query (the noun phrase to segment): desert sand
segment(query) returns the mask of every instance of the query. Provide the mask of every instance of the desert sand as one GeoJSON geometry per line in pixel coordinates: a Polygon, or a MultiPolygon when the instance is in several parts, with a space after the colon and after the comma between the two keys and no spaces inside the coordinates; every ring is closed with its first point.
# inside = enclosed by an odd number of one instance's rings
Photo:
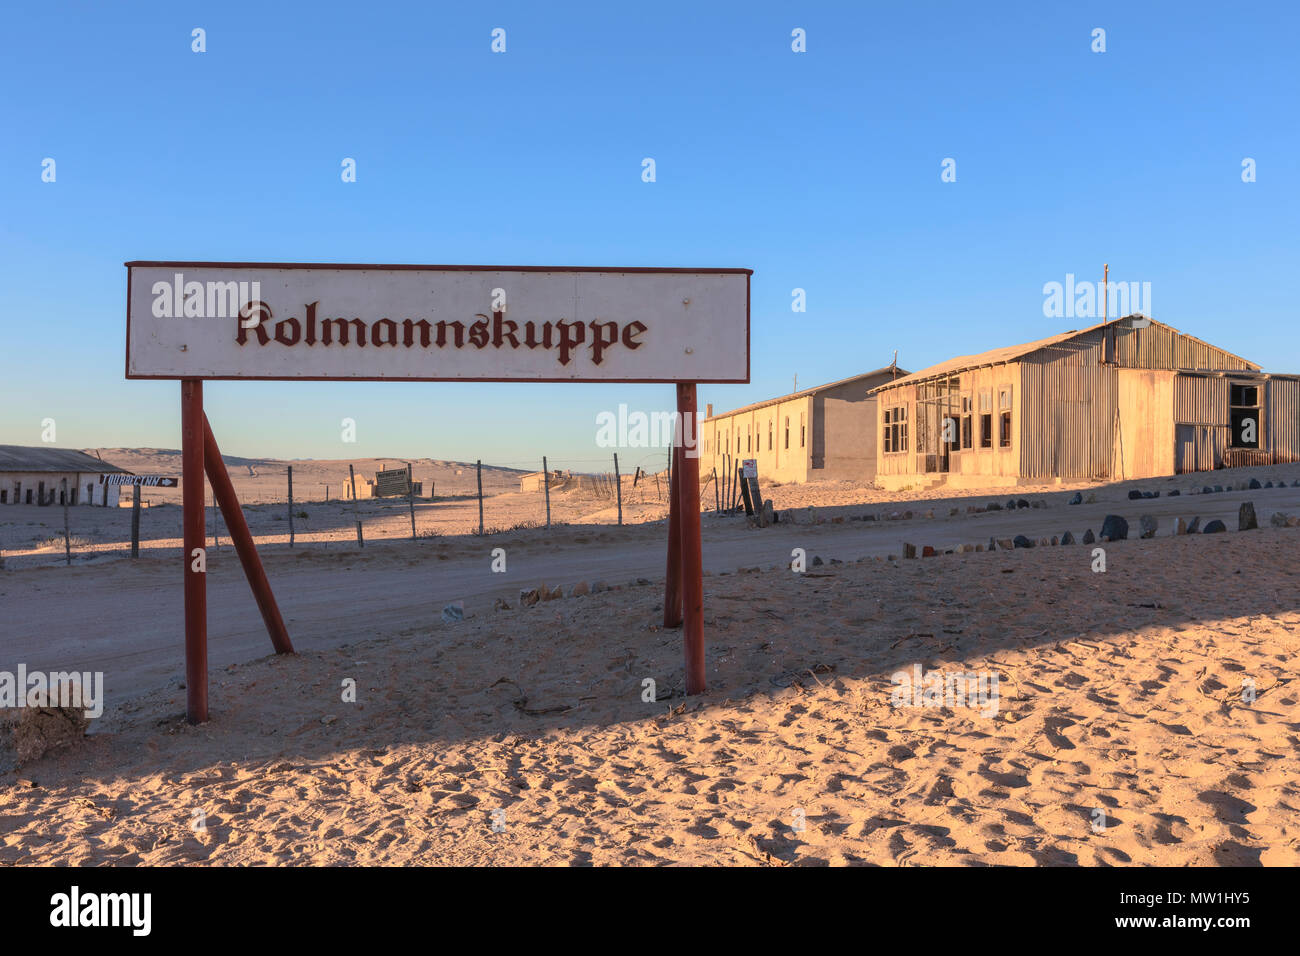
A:
{"type": "MultiPolygon", "coordinates": [[[[300,653],[273,657],[228,548],[213,560],[211,722],[195,728],[184,721],[176,541],[135,563],[116,554],[71,568],[40,561],[0,575],[8,659],[99,662],[110,685],[109,707],[82,742],[0,776],[0,862],[8,864],[209,864],[1290,865],[1300,863],[1296,655],[1300,650],[1299,529],[1268,526],[1271,510],[1295,510],[1300,488],[1189,495],[1203,483],[1249,480],[1255,470],[1092,488],[1098,503],[1069,507],[1054,487],[1041,508],[968,515],[964,507],[1032,492],[960,498],[892,496],[840,487],[790,486],[772,491],[792,520],[761,530],[734,516],[705,515],[705,611],[709,693],[683,698],[681,632],[663,629],[663,524],[574,527],[367,544],[266,545],[267,563],[300,653]],[[1107,571],[1094,573],[1091,545],[897,559],[902,541],[946,547],[1012,533],[1078,535],[1106,512],[1162,515],[1157,538],[1106,543],[1107,571]],[[959,706],[894,706],[892,674],[913,669],[998,675],[996,714],[959,706]],[[1213,536],[1171,536],[1174,515],[1233,516],[1241,500],[1254,501],[1262,528],[1213,536]],[[564,588],[599,577],[612,589],[521,607],[518,590],[544,581],[564,588]],[[1130,485],[1185,488],[1181,497],[1128,502],[1130,485]],[[67,605],[109,608],[72,636],[67,605]],[[800,575],[786,568],[793,546],[824,559],[800,575]],[[493,577],[486,551],[504,542],[512,571],[493,577]],[[440,621],[438,608],[463,598],[466,620],[440,621]]],[[[1294,481],[1298,467],[1266,470],[1294,481]]]]}

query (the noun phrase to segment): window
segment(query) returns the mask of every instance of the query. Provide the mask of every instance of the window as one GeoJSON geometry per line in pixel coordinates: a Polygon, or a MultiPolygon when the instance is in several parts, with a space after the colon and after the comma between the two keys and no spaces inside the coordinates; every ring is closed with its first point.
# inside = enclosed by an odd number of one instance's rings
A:
{"type": "Polygon", "coordinates": [[[789,449],[790,429],[790,421],[788,416],[786,416],[784,424],[784,447],[787,451],[789,449]]]}
{"type": "Polygon", "coordinates": [[[768,450],[773,451],[773,424],[772,420],[769,420],[768,437],[768,450]]]}
{"type": "Polygon", "coordinates": [[[999,389],[998,397],[1000,425],[1000,446],[1004,448],[1012,446],[1011,414],[1012,403],[1010,387],[999,389]]]}
{"type": "Polygon", "coordinates": [[[86,487],[86,500],[85,498],[87,504],[93,504],[93,485],[89,483],[86,487]]]}
{"type": "Polygon", "coordinates": [[[899,453],[907,451],[908,445],[906,406],[897,406],[884,409],[883,416],[883,450],[887,453],[899,453]]]}
{"type": "Polygon", "coordinates": [[[1229,409],[1230,427],[1230,447],[1259,449],[1260,417],[1259,386],[1232,382],[1230,386],[1230,405],[1229,409]]]}
{"type": "Polygon", "coordinates": [[[805,416],[802,412],[800,418],[801,419],[800,432],[800,446],[801,448],[805,447],[806,426],[805,425],[805,416]]]}
{"type": "Polygon", "coordinates": [[[967,450],[972,448],[972,426],[973,422],[972,411],[972,401],[970,396],[962,396],[961,401],[961,449],[967,450]]]}
{"type": "Polygon", "coordinates": [[[753,450],[753,437],[751,431],[747,427],[746,432],[747,453],[752,454],[753,450]]]}
{"type": "Polygon", "coordinates": [[[0,490],[0,504],[4,504],[7,503],[8,497],[8,490],[0,490]]]}

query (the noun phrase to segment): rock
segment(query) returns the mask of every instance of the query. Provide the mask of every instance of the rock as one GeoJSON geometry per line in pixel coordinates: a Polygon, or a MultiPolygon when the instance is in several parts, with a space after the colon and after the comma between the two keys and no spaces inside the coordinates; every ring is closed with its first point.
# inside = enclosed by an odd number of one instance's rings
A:
{"type": "Polygon", "coordinates": [[[1186,534],[1187,528],[1187,524],[1184,518],[1180,517],[1176,519],[1175,530],[1175,535],[1182,535],[1186,534]]]}
{"type": "Polygon", "coordinates": [[[563,591],[561,586],[559,585],[552,589],[547,600],[558,600],[563,598],[563,591]]]}
{"type": "Polygon", "coordinates": [[[519,602],[522,607],[531,607],[537,604],[541,599],[540,592],[535,588],[531,589],[521,589],[519,597],[519,602]]]}
{"type": "Polygon", "coordinates": [[[1083,501],[1083,497],[1081,492],[1076,492],[1071,498],[1068,503],[1070,505],[1080,505],[1083,501]]]}
{"type": "Polygon", "coordinates": [[[1040,499],[1036,499],[1031,503],[1033,508],[1039,509],[1047,507],[1046,502],[1040,499]]]}
{"type": "Polygon", "coordinates": [[[464,620],[464,611],[463,602],[456,602],[447,605],[443,608],[441,617],[444,622],[458,622],[464,620]]]}
{"type": "Polygon", "coordinates": [[[1188,524],[1186,534],[1195,534],[1199,532],[1200,528],[1200,520],[1198,515],[1192,519],[1188,524]]]}
{"type": "Polygon", "coordinates": [[[990,502],[986,507],[986,511],[999,511],[1003,510],[1003,506],[997,502],[990,502]]]}
{"type": "Polygon", "coordinates": [[[1103,541],[1127,540],[1128,524],[1123,517],[1116,515],[1107,515],[1104,520],[1099,537],[1103,541]]]}
{"type": "MultiPolygon", "coordinates": [[[[771,499],[766,499],[763,504],[762,515],[762,526],[765,527],[775,523],[775,515],[771,499]]],[[[839,518],[838,521],[842,522],[843,518],[839,518]]]]}
{"type": "Polygon", "coordinates": [[[1049,539],[1045,537],[1039,539],[1038,544],[1040,546],[1050,546],[1049,539]]]}
{"type": "Polygon", "coordinates": [[[1073,545],[1077,542],[1070,531],[1066,531],[1060,538],[1060,544],[1064,546],[1067,545],[1073,545]]]}
{"type": "Polygon", "coordinates": [[[992,537],[990,537],[987,545],[986,550],[991,552],[997,550],[995,539],[992,537]]]}
{"type": "Polygon", "coordinates": [[[825,563],[823,561],[818,555],[814,555],[811,564],[813,566],[819,566],[825,563]]]}
{"type": "Polygon", "coordinates": [[[1271,480],[1264,483],[1263,487],[1267,489],[1274,487],[1273,482],[1271,480]]]}
{"type": "Polygon", "coordinates": [[[653,583],[650,579],[642,577],[638,577],[635,581],[636,585],[641,586],[647,586],[653,583]]]}
{"type": "Polygon", "coordinates": [[[913,518],[913,512],[909,510],[905,510],[902,516],[904,520],[908,520],[913,518]]]}
{"type": "Polygon", "coordinates": [[[1299,488],[1300,488],[1300,479],[1296,479],[1298,480],[1293,481],[1292,487],[1299,488]]]}
{"type": "Polygon", "coordinates": [[[1092,504],[1096,503],[1096,497],[1094,493],[1090,493],[1085,499],[1085,503],[1092,504]]]}
{"type": "Polygon", "coordinates": [[[1093,544],[1096,540],[1095,535],[1091,529],[1087,529],[1082,539],[1082,544],[1093,544]]]}
{"type": "Polygon", "coordinates": [[[984,552],[985,548],[984,545],[977,543],[973,549],[977,552],[984,552]]]}
{"type": "Polygon", "coordinates": [[[843,563],[840,559],[833,558],[829,560],[829,565],[839,565],[843,563]]]}
{"type": "Polygon", "coordinates": [[[1000,550],[1012,550],[1017,546],[1013,540],[1013,539],[1004,538],[1002,539],[998,539],[998,546],[1000,550]]]}
{"type": "MultiPolygon", "coordinates": [[[[50,752],[76,745],[85,735],[90,723],[83,707],[26,706],[21,708],[9,706],[0,710],[0,767],[6,771],[35,761],[50,752]]],[[[73,679],[79,688],[81,682],[74,672],[73,679]]],[[[22,688],[19,693],[28,692],[28,688],[22,688]]],[[[51,702],[46,698],[40,702],[46,704],[51,702]]]]}
{"type": "Polygon", "coordinates": [[[925,517],[931,519],[933,519],[935,516],[933,509],[931,509],[926,512],[925,517]]]}
{"type": "Polygon", "coordinates": [[[922,550],[922,557],[931,557],[936,555],[935,549],[931,546],[924,546],[922,550]]]}
{"type": "Polygon", "coordinates": [[[1274,512],[1270,518],[1270,525],[1274,527],[1287,527],[1289,516],[1282,512],[1274,512]]]}
{"type": "Polygon", "coordinates": [[[590,595],[590,588],[586,581],[580,581],[573,586],[569,597],[575,597],[590,595]]]}
{"type": "Polygon", "coordinates": [[[1240,505],[1238,519],[1238,531],[1258,529],[1258,525],[1255,510],[1252,502],[1244,502],[1240,505]]]}
{"type": "Polygon", "coordinates": [[[1262,487],[1258,479],[1256,478],[1251,478],[1249,484],[1249,490],[1256,490],[1262,487]]]}
{"type": "Polygon", "coordinates": [[[1287,520],[1287,527],[1300,527],[1300,516],[1290,516],[1287,520]]]}
{"type": "Polygon", "coordinates": [[[1143,492],[1137,489],[1129,490],[1128,497],[1129,500],[1140,500],[1143,496],[1143,492]]]}
{"type": "Polygon", "coordinates": [[[493,608],[494,611],[505,610],[510,610],[512,609],[508,602],[503,598],[497,598],[494,603],[493,608]]]}
{"type": "Polygon", "coordinates": [[[1177,496],[1181,496],[1181,491],[1178,489],[1173,489],[1168,492],[1168,496],[1171,497],[1177,496]]]}
{"type": "Polygon", "coordinates": [[[903,548],[903,557],[906,559],[911,559],[916,558],[917,554],[916,546],[914,544],[904,543],[903,548]]]}
{"type": "Polygon", "coordinates": [[[1035,545],[1032,540],[1023,535],[1017,535],[1013,540],[1013,548],[1033,548],[1035,545]]]}
{"type": "Polygon", "coordinates": [[[1153,538],[1158,528],[1158,520],[1153,516],[1144,514],[1139,518],[1140,530],[1140,538],[1145,539],[1153,538]]]}
{"type": "Polygon", "coordinates": [[[1215,493],[1222,493],[1224,489],[1222,485],[1215,485],[1213,489],[1215,493]]]}
{"type": "Polygon", "coordinates": [[[1201,493],[1204,494],[1209,494],[1214,493],[1214,489],[1208,485],[1203,487],[1201,493]]]}
{"type": "Polygon", "coordinates": [[[591,585],[591,593],[596,594],[610,590],[609,584],[602,580],[594,580],[591,585]]]}
{"type": "Polygon", "coordinates": [[[1050,542],[1053,547],[1059,545],[1059,540],[1060,540],[1058,536],[1052,536],[1050,542]]]}
{"type": "Polygon", "coordinates": [[[1016,506],[1016,503],[1014,499],[1009,499],[1006,504],[1006,510],[1015,510],[1016,506]]]}
{"type": "Polygon", "coordinates": [[[1019,509],[1025,509],[1030,507],[1029,502],[1025,499],[1021,498],[1016,500],[1016,507],[1019,509]]]}
{"type": "Polygon", "coordinates": [[[1226,527],[1221,520],[1216,519],[1207,523],[1203,532],[1205,534],[1221,533],[1226,531],[1226,527]]]}

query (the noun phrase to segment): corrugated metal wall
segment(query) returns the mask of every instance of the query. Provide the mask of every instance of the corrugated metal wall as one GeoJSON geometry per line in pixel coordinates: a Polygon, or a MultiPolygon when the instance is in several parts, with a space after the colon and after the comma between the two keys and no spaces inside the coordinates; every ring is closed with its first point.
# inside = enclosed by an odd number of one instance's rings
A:
{"type": "Polygon", "coordinates": [[[1173,369],[1208,369],[1212,370],[1251,369],[1255,366],[1220,349],[1158,325],[1135,328],[1121,321],[1107,328],[1114,330],[1116,345],[1116,362],[1124,367],[1168,370],[1173,369]]]}
{"type": "Polygon", "coordinates": [[[1100,364],[1102,342],[1100,330],[1026,356],[1020,364],[1021,475],[1028,477],[1103,478],[1110,477],[1117,389],[1115,368],[1100,364]]]}
{"type": "Polygon", "coordinates": [[[1175,378],[1174,407],[1175,423],[1181,424],[1228,427],[1229,381],[1225,378],[1180,375],[1175,378]]]}
{"type": "Polygon", "coordinates": [[[1268,419],[1267,428],[1275,462],[1290,462],[1300,460],[1300,380],[1275,378],[1268,381],[1268,419]]]}

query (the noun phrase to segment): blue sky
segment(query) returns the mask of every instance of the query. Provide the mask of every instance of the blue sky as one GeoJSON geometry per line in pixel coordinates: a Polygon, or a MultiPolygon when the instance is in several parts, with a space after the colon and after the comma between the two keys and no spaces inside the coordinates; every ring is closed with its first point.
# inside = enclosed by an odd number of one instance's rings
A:
{"type": "MultiPolygon", "coordinates": [[[[723,409],[839,378],[889,364],[894,351],[907,369],[1092,323],[1043,315],[1043,283],[1076,277],[1151,282],[1153,316],[1278,371],[1300,372],[1296,295],[1300,218],[1299,13],[1294,3],[720,4],[335,4],[49,3],[10,8],[0,40],[0,202],[2,443],[39,444],[42,418],[55,418],[59,446],[179,446],[178,384],[123,379],[126,259],[752,267],[752,383],[701,387],[700,401],[723,409]],[[342,158],[357,159],[357,183],[340,182],[342,158]],[[191,52],[192,28],[206,29],[207,53],[191,52]],[[507,53],[490,52],[494,27],[506,29],[507,53]],[[807,53],[791,52],[793,28],[807,30],[807,53]],[[656,159],[657,182],[641,182],[642,158],[656,159]],[[791,312],[793,288],[807,290],[807,312],[791,312]],[[56,182],[41,182],[43,158],[56,159],[56,182]],[[1243,158],[1256,160],[1257,182],[1242,183],[1243,158]],[[941,182],[943,159],[956,160],[956,182],[941,182]],[[1091,51],[1096,27],[1106,29],[1106,53],[1091,51]]],[[[602,467],[594,419],[602,409],[671,407],[671,386],[219,382],[207,385],[208,414],[227,454],[288,457],[427,456],[530,466],[544,453],[560,465],[602,467]],[[357,444],[340,443],[341,418],[357,420],[357,444]]]]}

